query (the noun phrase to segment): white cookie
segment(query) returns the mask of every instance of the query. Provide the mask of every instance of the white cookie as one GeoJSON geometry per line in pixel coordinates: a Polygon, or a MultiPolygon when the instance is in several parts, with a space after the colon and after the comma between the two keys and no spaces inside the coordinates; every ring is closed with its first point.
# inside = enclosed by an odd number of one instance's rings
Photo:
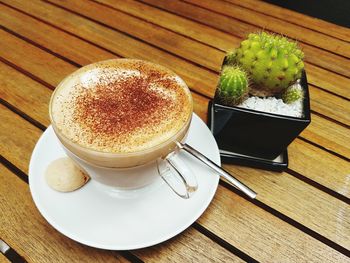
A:
{"type": "Polygon", "coordinates": [[[62,192],[68,192],[73,191],[81,187],[87,183],[90,178],[87,174],[80,169],[70,158],[66,157],[55,160],[51,163],[50,163],[46,170],[45,175],[46,181],[49,186],[55,190],[62,192]]]}

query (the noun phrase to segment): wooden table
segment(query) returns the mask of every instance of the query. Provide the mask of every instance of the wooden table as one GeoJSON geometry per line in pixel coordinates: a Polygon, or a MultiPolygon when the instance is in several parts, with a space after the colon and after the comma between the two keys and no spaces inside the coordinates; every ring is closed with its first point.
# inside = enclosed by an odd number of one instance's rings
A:
{"type": "MultiPolygon", "coordinates": [[[[0,95],[0,148],[1,154],[0,177],[0,238],[11,247],[9,255],[17,255],[30,262],[126,262],[130,261],[161,262],[239,262],[243,261],[280,262],[350,262],[350,162],[350,30],[294,12],[254,0],[213,1],[209,0],[164,1],[158,0],[125,1],[101,0],[82,1],[74,0],[48,0],[44,1],[0,0],[0,95]],[[249,200],[221,180],[214,199],[204,214],[188,229],[171,240],[152,247],[133,251],[106,251],[84,246],[65,237],[48,224],[35,207],[28,188],[28,166],[32,150],[39,137],[50,123],[48,116],[48,102],[53,89],[68,74],[85,64],[116,57],[129,57],[149,60],[173,69],[186,81],[193,92],[196,113],[206,122],[208,100],[213,97],[222,60],[226,50],[236,47],[243,37],[262,28],[297,39],[304,51],[311,95],[312,123],[289,147],[289,167],[286,172],[278,173],[232,165],[223,166],[259,193],[256,201],[249,200]]],[[[8,261],[0,253],[0,261],[8,261]]]]}

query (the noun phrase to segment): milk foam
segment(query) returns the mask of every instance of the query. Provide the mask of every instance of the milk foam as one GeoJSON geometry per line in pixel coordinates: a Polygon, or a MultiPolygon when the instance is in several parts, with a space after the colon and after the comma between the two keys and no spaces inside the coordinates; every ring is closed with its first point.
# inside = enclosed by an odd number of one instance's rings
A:
{"type": "Polygon", "coordinates": [[[190,121],[192,110],[192,101],[190,93],[184,81],[174,73],[163,67],[147,62],[136,60],[119,59],[102,62],[84,67],[63,80],[54,92],[51,102],[50,114],[56,130],[62,137],[73,143],[94,151],[110,153],[131,153],[148,150],[159,145],[176,136],[190,121]],[[139,88],[136,84],[140,84],[139,88]]]}

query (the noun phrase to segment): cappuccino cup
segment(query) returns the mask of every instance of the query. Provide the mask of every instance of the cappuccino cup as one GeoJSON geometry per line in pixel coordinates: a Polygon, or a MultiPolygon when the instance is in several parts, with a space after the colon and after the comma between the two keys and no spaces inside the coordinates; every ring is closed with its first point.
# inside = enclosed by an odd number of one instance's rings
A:
{"type": "Polygon", "coordinates": [[[53,129],[67,155],[89,174],[93,180],[116,189],[128,190],[142,188],[152,183],[160,176],[175,193],[184,198],[189,198],[197,188],[197,184],[194,174],[178,152],[176,144],[185,140],[191,122],[193,107],[191,94],[185,82],[173,72],[162,66],[150,62],[133,59],[113,59],[87,65],[72,73],[59,83],[52,95],[49,107],[49,113],[53,129]]]}

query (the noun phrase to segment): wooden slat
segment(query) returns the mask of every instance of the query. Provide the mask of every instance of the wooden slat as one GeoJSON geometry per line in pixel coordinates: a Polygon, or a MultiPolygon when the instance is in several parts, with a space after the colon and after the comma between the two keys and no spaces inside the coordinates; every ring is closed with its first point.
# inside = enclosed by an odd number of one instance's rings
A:
{"type": "MultiPolygon", "coordinates": [[[[347,98],[350,99],[350,89],[347,88],[349,84],[350,80],[350,79],[333,73],[321,68],[315,66],[310,64],[306,64],[305,67],[306,73],[307,71],[308,82],[314,85],[322,88],[326,90],[330,91],[347,98]]],[[[344,62],[350,64],[349,61],[344,62]]]]}
{"type": "Polygon", "coordinates": [[[28,172],[28,167],[30,159],[31,153],[37,141],[42,133],[40,129],[32,125],[28,125],[22,118],[12,112],[2,105],[0,103],[0,125],[1,129],[0,140],[0,154],[10,161],[21,170],[26,173],[28,172]]]}
{"type": "Polygon", "coordinates": [[[329,188],[338,193],[350,198],[349,184],[350,166],[350,162],[344,160],[340,158],[321,150],[314,146],[299,139],[295,139],[288,147],[289,161],[289,168],[322,185],[329,188]]]}
{"type": "Polygon", "coordinates": [[[343,56],[350,57],[350,44],[344,41],[335,39],[331,37],[288,22],[284,20],[265,15],[261,13],[222,1],[198,0],[184,0],[187,2],[216,11],[217,12],[222,13],[248,23],[252,23],[258,26],[275,32],[285,34],[296,39],[315,46],[325,49],[343,56]]]}
{"type": "Polygon", "coordinates": [[[10,262],[1,252],[0,254],[0,262],[3,263],[10,263],[10,262]]]}
{"type": "MultiPolygon", "coordinates": [[[[316,262],[323,257],[325,261],[338,262],[345,260],[345,256],[274,216],[256,206],[223,187],[219,185],[219,189],[213,202],[209,209],[199,220],[202,225],[239,249],[260,261],[266,261],[271,260],[271,254],[282,261],[298,261],[305,259],[310,262],[316,262]],[[304,244],[308,244],[307,248],[304,244]]],[[[7,119],[13,119],[19,129],[29,131],[24,134],[13,133],[11,129],[4,129],[0,127],[4,131],[3,136],[6,141],[13,141],[13,153],[3,149],[3,143],[0,143],[0,154],[19,167],[26,167],[28,164],[25,158],[17,159],[17,152],[21,151],[23,156],[29,156],[34,145],[37,137],[34,132],[41,133],[39,130],[12,112],[0,106],[0,116],[6,116],[7,119]],[[25,143],[30,141],[32,145],[25,143]]],[[[305,202],[312,201],[312,204],[317,204],[317,211],[324,209],[324,201],[317,198],[317,191],[312,190],[309,195],[316,195],[311,199],[305,199],[305,202]]],[[[331,228],[336,221],[327,221],[331,228]]],[[[337,238],[342,239],[339,243],[345,240],[342,235],[337,238]]],[[[303,209],[299,212],[308,215],[303,209]]],[[[289,204],[292,209],[294,200],[289,204]]],[[[274,176],[274,180],[278,180],[279,176],[274,176]]],[[[344,225],[339,226],[340,222],[334,226],[343,227],[344,225]]],[[[1,119],[0,123],[7,126],[1,119]]],[[[328,215],[327,219],[334,215],[328,215]]],[[[10,122],[8,125],[14,125],[10,122]]],[[[254,179],[260,178],[260,175],[254,179]]],[[[295,180],[294,184],[299,180],[295,180]]]]}
{"type": "Polygon", "coordinates": [[[350,42],[350,30],[347,28],[316,18],[305,15],[294,11],[261,1],[253,0],[246,0],[242,1],[238,0],[225,0],[237,5],[263,13],[270,16],[276,17],[283,20],[308,28],[312,29],[316,31],[324,33],[326,35],[332,36],[350,42]]]}
{"type": "Polygon", "coordinates": [[[216,262],[245,262],[245,261],[231,254],[212,240],[198,232],[198,231],[191,227],[176,237],[159,245],[144,249],[133,251],[133,253],[146,262],[152,262],[156,263],[161,262],[209,262],[207,263],[216,262]]]}
{"type": "Polygon", "coordinates": [[[51,94],[51,90],[50,90],[37,82],[26,76],[20,73],[16,70],[12,68],[1,62],[0,63],[0,90],[1,98],[22,111],[27,113],[34,119],[47,127],[50,123],[48,115],[48,106],[51,94]]]}
{"type": "Polygon", "coordinates": [[[301,134],[301,136],[315,143],[324,147],[328,150],[332,151],[341,155],[349,159],[350,157],[350,148],[349,139],[350,133],[349,129],[313,114],[312,115],[312,120],[310,125],[301,134]]]}
{"type": "Polygon", "coordinates": [[[25,50],[28,50],[28,43],[19,39],[16,37],[0,29],[0,39],[2,39],[1,43],[0,56],[7,60],[12,62],[17,61],[21,61],[21,67],[29,72],[34,75],[40,74],[42,80],[48,83],[51,83],[53,78],[58,81],[54,84],[57,85],[62,78],[62,74],[67,75],[72,72],[76,67],[62,60],[58,59],[51,59],[55,56],[41,56],[41,54],[45,52],[37,48],[31,48],[31,53],[26,53],[25,50]],[[45,68],[46,70],[39,72],[36,70],[42,69],[40,68],[45,68]],[[17,50],[20,52],[11,52],[11,50],[17,50]]]}
{"type": "MultiPolygon", "coordinates": [[[[92,2],[84,2],[82,3],[78,0],[71,1],[63,3],[59,0],[50,0],[50,2],[55,2],[55,3],[79,13],[93,18],[104,23],[119,29],[129,34],[133,34],[137,29],[133,27],[123,27],[120,22],[112,18],[121,15],[120,12],[105,7],[92,2]]],[[[350,85],[350,79],[341,76],[317,67],[317,71],[322,73],[327,78],[323,78],[323,85],[325,89],[335,85],[340,86],[344,91],[347,84],[350,85]],[[343,81],[336,81],[340,78],[343,81]]],[[[221,52],[217,51],[216,56],[209,53],[205,50],[201,50],[205,54],[204,61],[194,60],[206,68],[209,60],[212,65],[210,68],[217,71],[220,67],[224,54],[221,52]]],[[[179,47],[174,46],[173,48],[169,49],[166,42],[163,38],[162,40],[153,43],[159,47],[168,51],[172,52],[185,58],[193,58],[186,56],[182,56],[181,53],[182,47],[178,46],[179,47]]],[[[306,68],[310,75],[309,82],[313,83],[314,79],[313,74],[313,70],[308,70],[310,68],[312,69],[316,67],[308,63],[306,68]]],[[[168,37],[175,38],[181,43],[182,36],[168,32],[168,37]]],[[[137,22],[136,18],[128,16],[122,18],[129,22],[128,23],[132,24],[137,22]]],[[[145,31],[139,36],[146,41],[150,40],[143,36],[147,35],[145,31]]],[[[161,32],[164,30],[158,27],[157,32],[161,32]]],[[[190,41],[192,46],[196,45],[194,41],[190,41]]],[[[319,51],[316,56],[320,56],[319,51]]],[[[154,28],[153,24],[149,27],[154,28]]],[[[191,49],[191,45],[187,48],[191,49]]],[[[154,33],[148,32],[152,35],[154,33]]],[[[350,62],[347,59],[346,62],[350,62]]],[[[350,50],[350,43],[349,48],[350,50]]]]}
{"type": "Polygon", "coordinates": [[[44,218],[40,215],[33,202],[29,190],[28,185],[22,181],[0,163],[0,208],[2,215],[0,230],[2,236],[10,246],[29,262],[52,262],[54,258],[60,262],[129,262],[115,252],[96,249],[82,245],[65,237],[48,225],[44,218]]]}
{"type": "MultiPolygon", "coordinates": [[[[239,39],[242,39],[246,37],[248,33],[252,32],[261,31],[262,27],[246,24],[241,21],[234,18],[217,13],[211,11],[185,2],[175,1],[149,0],[138,0],[147,3],[162,9],[189,19],[197,21],[201,23],[234,35],[235,35],[235,42],[232,42],[233,48],[238,46],[239,39]]],[[[348,77],[350,77],[350,63],[348,63],[348,59],[340,56],[307,44],[299,43],[301,47],[306,55],[305,60],[313,64],[333,71],[348,77]]]]}
{"type": "Polygon", "coordinates": [[[350,127],[350,100],[346,100],[330,94],[313,86],[309,85],[310,99],[310,106],[312,111],[320,113],[340,122],[350,127]]]}

